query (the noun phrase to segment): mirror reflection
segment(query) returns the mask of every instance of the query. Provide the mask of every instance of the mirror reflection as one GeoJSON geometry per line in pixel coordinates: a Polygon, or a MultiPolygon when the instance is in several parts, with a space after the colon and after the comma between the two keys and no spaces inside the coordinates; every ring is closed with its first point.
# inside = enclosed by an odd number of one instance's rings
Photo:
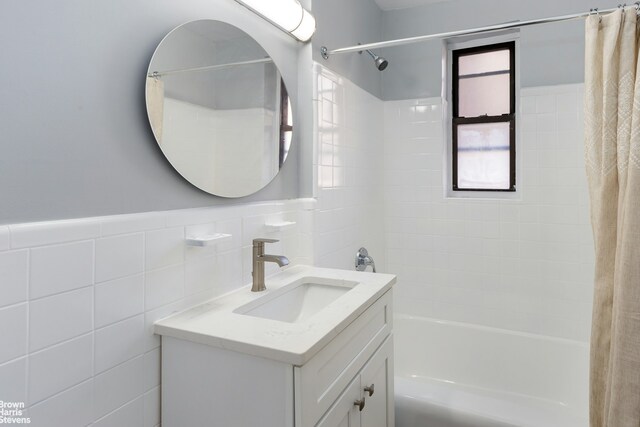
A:
{"type": "Polygon", "coordinates": [[[159,147],[175,169],[192,184],[209,193],[225,197],[241,197],[254,193],[265,186],[276,176],[286,159],[291,145],[293,128],[291,103],[281,74],[265,50],[245,32],[229,24],[212,20],[199,20],[182,25],[173,30],[161,41],[154,54],[148,70],[146,86],[146,101],[149,120],[159,147]]]}

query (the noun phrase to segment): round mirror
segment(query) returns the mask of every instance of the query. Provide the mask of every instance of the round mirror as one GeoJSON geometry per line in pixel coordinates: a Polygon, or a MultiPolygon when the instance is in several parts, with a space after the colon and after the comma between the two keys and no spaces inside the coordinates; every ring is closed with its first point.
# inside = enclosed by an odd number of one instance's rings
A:
{"type": "Polygon", "coordinates": [[[280,72],[266,51],[248,34],[232,25],[215,20],[198,20],[181,25],[170,32],[157,47],[150,63],[146,83],[146,103],[149,120],[158,145],[173,167],[190,183],[209,193],[224,197],[242,197],[256,192],[264,187],[276,176],[287,157],[291,145],[293,128],[291,103],[280,72]]]}

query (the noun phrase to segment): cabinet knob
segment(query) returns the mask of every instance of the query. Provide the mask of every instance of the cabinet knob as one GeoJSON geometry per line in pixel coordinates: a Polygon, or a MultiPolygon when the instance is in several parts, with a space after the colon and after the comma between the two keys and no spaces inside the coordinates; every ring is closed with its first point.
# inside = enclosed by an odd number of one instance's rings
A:
{"type": "Polygon", "coordinates": [[[357,400],[354,402],[354,406],[356,406],[360,409],[358,410],[361,411],[364,409],[365,405],[365,400],[364,396],[361,400],[357,400]]]}
{"type": "Polygon", "coordinates": [[[374,387],[375,385],[373,383],[369,386],[364,387],[364,391],[369,393],[369,397],[373,396],[374,392],[374,387]]]}

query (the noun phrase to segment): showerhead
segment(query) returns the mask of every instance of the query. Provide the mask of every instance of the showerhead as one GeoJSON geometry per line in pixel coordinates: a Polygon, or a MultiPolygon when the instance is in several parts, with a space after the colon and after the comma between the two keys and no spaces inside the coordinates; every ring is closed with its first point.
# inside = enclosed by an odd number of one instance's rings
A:
{"type": "Polygon", "coordinates": [[[370,51],[371,50],[366,50],[367,53],[373,58],[376,68],[380,71],[382,71],[386,69],[388,65],[388,61],[383,57],[377,55],[370,51]]]}
{"type": "Polygon", "coordinates": [[[381,71],[385,70],[386,69],[388,65],[388,61],[385,58],[381,57],[377,57],[379,58],[375,59],[375,64],[378,70],[381,71]]]}

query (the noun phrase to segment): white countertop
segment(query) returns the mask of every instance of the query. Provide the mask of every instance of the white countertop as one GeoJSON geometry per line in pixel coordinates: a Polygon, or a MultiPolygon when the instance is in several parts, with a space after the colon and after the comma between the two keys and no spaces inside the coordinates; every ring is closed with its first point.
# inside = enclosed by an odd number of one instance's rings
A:
{"type": "Polygon", "coordinates": [[[266,279],[267,291],[254,293],[250,291],[251,285],[158,321],[153,330],[157,334],[181,339],[301,366],[327,344],[372,304],[393,286],[396,281],[395,275],[301,266],[294,266],[266,279]],[[236,309],[258,299],[277,292],[281,288],[297,280],[307,278],[324,278],[358,282],[357,286],[350,290],[318,313],[299,323],[290,323],[235,313],[236,309]]]}

